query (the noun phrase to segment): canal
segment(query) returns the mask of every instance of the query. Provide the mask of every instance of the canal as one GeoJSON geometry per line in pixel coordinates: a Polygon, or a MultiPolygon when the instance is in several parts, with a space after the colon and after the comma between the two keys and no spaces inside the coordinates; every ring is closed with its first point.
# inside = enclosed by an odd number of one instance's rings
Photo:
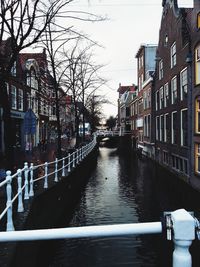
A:
{"type": "MultiPolygon", "coordinates": [[[[199,195],[194,191],[189,189],[184,183],[179,182],[167,173],[160,169],[151,161],[137,158],[128,154],[119,155],[116,149],[100,148],[97,165],[90,178],[82,194],[81,200],[75,211],[74,215],[69,226],[104,225],[108,224],[131,223],[154,221],[160,220],[163,211],[168,211],[183,207],[190,210],[199,210],[199,195]]],[[[172,242],[166,240],[165,235],[149,235],[147,236],[130,236],[106,238],[91,238],[53,241],[48,243],[46,241],[42,247],[37,266],[44,266],[55,267],[53,266],[88,267],[139,266],[143,267],[158,266],[171,266],[172,246],[172,242]]],[[[193,266],[200,266],[198,253],[196,253],[193,266]]],[[[195,255],[196,249],[200,251],[198,241],[193,245],[192,252],[195,255]]]]}

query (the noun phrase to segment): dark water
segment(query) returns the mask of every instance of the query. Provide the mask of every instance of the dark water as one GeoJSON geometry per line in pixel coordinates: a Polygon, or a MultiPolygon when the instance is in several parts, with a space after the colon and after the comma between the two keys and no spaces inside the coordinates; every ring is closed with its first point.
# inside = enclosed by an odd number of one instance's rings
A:
{"type": "MultiPolygon", "coordinates": [[[[138,159],[128,155],[118,156],[116,149],[100,148],[100,152],[96,169],[92,174],[84,191],[79,205],[69,226],[104,225],[108,224],[131,223],[154,221],[159,221],[163,210],[172,210],[185,207],[193,210],[198,209],[199,197],[195,192],[189,190],[182,184],[172,179],[162,170],[158,170],[151,161],[138,159]]],[[[150,235],[146,236],[130,236],[106,238],[90,238],[55,241],[53,252],[50,256],[48,266],[93,267],[136,266],[146,267],[155,266],[171,266],[172,246],[170,241],[165,241],[165,237],[161,235],[150,235]]],[[[199,266],[198,256],[193,260],[196,262],[194,266],[199,266]]],[[[195,245],[193,251],[197,249],[195,245]]]]}

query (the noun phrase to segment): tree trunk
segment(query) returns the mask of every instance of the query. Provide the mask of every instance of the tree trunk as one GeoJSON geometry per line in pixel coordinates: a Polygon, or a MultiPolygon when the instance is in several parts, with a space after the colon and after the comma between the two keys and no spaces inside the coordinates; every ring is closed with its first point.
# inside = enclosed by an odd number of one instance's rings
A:
{"type": "Polygon", "coordinates": [[[2,106],[3,110],[3,128],[4,132],[3,137],[5,149],[4,153],[5,155],[5,159],[6,165],[5,167],[8,171],[8,169],[12,171],[14,166],[14,148],[13,150],[14,142],[13,134],[11,123],[11,117],[10,104],[9,97],[7,93],[7,90],[5,82],[6,75],[5,73],[1,73],[0,76],[0,105],[2,106]]]}

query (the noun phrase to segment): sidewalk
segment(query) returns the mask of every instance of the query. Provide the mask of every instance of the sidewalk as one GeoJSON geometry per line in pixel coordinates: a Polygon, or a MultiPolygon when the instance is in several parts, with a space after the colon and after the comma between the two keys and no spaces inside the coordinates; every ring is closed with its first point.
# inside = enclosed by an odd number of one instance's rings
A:
{"type": "MultiPolygon", "coordinates": [[[[42,149],[38,147],[34,147],[32,151],[31,152],[19,151],[15,153],[14,159],[14,163],[15,169],[22,168],[23,168],[24,162],[32,163],[36,164],[37,163],[39,164],[47,161],[48,162],[54,161],[56,157],[57,144],[55,143],[48,143],[46,147],[46,150],[42,150],[42,149]]],[[[61,147],[63,154],[66,154],[68,150],[74,148],[75,146],[76,141],[75,138],[71,138],[69,143],[67,139],[62,139],[61,146],[61,147]]]]}

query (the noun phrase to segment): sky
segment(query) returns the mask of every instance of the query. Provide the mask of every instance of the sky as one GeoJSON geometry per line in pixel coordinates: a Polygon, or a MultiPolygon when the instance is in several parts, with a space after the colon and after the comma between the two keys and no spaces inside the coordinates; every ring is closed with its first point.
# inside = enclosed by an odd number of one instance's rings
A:
{"type": "Polygon", "coordinates": [[[101,93],[105,95],[112,104],[104,105],[103,110],[105,117],[113,116],[117,116],[117,101],[118,95],[117,91],[119,84],[126,85],[137,84],[137,73],[135,56],[141,44],[158,44],[159,32],[162,10],[162,0],[76,0],[71,4],[71,8],[104,16],[108,18],[106,21],[92,23],[90,22],[77,21],[75,24],[78,30],[85,32],[89,35],[91,39],[96,41],[104,47],[102,48],[96,48],[96,63],[106,65],[101,72],[101,76],[105,77],[108,81],[108,85],[101,89],[101,93]]]}

